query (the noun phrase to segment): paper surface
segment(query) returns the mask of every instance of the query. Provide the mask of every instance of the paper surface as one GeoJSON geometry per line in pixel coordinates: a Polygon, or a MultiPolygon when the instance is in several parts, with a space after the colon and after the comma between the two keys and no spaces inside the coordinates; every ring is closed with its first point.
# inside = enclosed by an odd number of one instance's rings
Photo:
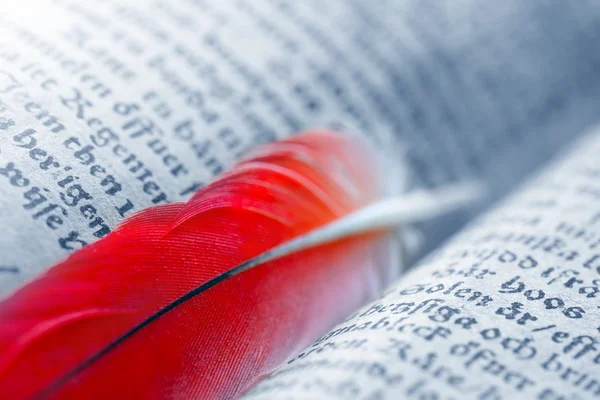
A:
{"type": "Polygon", "coordinates": [[[392,286],[377,300],[358,311],[249,392],[247,399],[413,399],[591,399],[600,397],[600,164],[600,132],[600,128],[494,210],[478,218],[460,234],[392,286]]]}
{"type": "MultiPolygon", "coordinates": [[[[597,76],[597,9],[584,3],[544,2],[457,2],[453,4],[327,1],[286,2],[204,1],[99,2],[25,0],[5,3],[0,10],[0,222],[3,228],[0,243],[0,293],[5,294],[81,246],[104,236],[124,218],[150,205],[185,199],[252,146],[308,128],[328,127],[361,133],[399,160],[390,165],[390,173],[405,161],[416,185],[434,186],[475,174],[485,176],[494,191],[501,193],[596,117],[600,88],[597,76]]],[[[429,230],[432,245],[467,218],[466,214],[429,230]]]]}

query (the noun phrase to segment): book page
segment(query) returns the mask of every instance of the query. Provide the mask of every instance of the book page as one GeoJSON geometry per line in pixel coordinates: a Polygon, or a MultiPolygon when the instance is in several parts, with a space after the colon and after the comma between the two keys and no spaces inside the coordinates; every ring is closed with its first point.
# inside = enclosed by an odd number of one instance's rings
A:
{"type": "Polygon", "coordinates": [[[492,211],[477,219],[456,237],[392,286],[378,299],[360,310],[259,384],[246,395],[248,399],[351,399],[363,400],[396,399],[478,399],[485,400],[508,399],[571,400],[600,398],[600,157],[600,126],[559,160],[492,211]]]}
{"type": "MultiPolygon", "coordinates": [[[[4,3],[0,10],[0,223],[3,227],[0,243],[0,294],[7,292],[84,245],[107,235],[121,220],[146,207],[184,199],[238,159],[248,148],[307,128],[326,127],[361,133],[389,152],[406,161],[417,185],[433,186],[476,174],[488,179],[491,189],[499,194],[570,139],[570,133],[595,121],[599,103],[598,9],[585,2],[567,3],[560,1],[455,2],[259,1],[116,1],[25,0],[4,3]]],[[[467,218],[467,214],[426,231],[441,238],[467,218]]]]}

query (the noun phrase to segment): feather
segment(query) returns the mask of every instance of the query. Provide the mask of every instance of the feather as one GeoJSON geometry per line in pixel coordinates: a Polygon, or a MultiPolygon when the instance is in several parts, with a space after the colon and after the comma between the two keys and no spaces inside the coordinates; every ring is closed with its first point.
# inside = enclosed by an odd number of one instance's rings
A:
{"type": "Polygon", "coordinates": [[[118,398],[233,398],[249,388],[253,383],[304,348],[342,318],[379,292],[392,276],[397,257],[389,254],[394,244],[386,230],[394,224],[412,222],[463,204],[477,191],[472,187],[450,188],[438,196],[420,192],[398,199],[381,199],[383,191],[373,152],[357,140],[325,131],[313,131],[258,148],[215,181],[197,192],[188,202],[152,207],[132,216],[110,235],[76,252],[0,303],[0,390],[5,398],[113,399],[118,398]]]}

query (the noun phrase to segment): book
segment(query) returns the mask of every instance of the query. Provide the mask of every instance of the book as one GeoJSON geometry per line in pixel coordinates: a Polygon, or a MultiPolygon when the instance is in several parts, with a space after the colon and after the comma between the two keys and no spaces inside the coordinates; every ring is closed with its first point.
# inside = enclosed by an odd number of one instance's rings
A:
{"type": "Polygon", "coordinates": [[[487,186],[490,196],[476,206],[414,226],[421,238],[408,272],[386,289],[377,300],[364,306],[244,394],[244,398],[475,399],[533,398],[542,400],[600,398],[600,308],[598,183],[600,136],[593,128],[600,103],[597,44],[600,9],[590,2],[532,1],[479,2],[383,1],[221,1],[194,0],[138,2],[105,0],[87,4],[75,1],[26,0],[0,5],[0,222],[4,228],[0,248],[0,295],[4,298],[71,253],[108,235],[123,220],[146,207],[187,199],[254,147],[309,129],[324,128],[365,136],[388,160],[389,187],[406,181],[411,188],[431,190],[446,184],[477,178],[487,186]]]}

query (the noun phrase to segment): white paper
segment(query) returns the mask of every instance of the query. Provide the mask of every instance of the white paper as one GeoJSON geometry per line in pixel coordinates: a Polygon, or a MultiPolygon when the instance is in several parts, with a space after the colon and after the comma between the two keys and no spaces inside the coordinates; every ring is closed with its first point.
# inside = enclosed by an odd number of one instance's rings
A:
{"type": "Polygon", "coordinates": [[[563,157],[493,210],[478,218],[457,236],[393,285],[379,298],[357,312],[252,389],[244,398],[251,399],[446,399],[525,399],[556,400],[595,399],[600,397],[600,179],[600,127],[563,157]]]}
{"type": "MultiPolygon", "coordinates": [[[[1,2],[0,13],[0,223],[3,228],[0,243],[0,293],[5,294],[80,247],[108,234],[123,218],[154,204],[183,200],[253,146],[304,129],[325,126],[364,134],[394,159],[386,173],[392,187],[394,172],[405,161],[416,186],[434,186],[474,175],[484,176],[494,193],[501,193],[597,117],[599,88],[596,70],[598,63],[597,9],[588,3],[544,2],[461,2],[255,1],[66,1],[22,0],[1,2]]],[[[478,210],[424,229],[431,247],[478,210]]]]}

